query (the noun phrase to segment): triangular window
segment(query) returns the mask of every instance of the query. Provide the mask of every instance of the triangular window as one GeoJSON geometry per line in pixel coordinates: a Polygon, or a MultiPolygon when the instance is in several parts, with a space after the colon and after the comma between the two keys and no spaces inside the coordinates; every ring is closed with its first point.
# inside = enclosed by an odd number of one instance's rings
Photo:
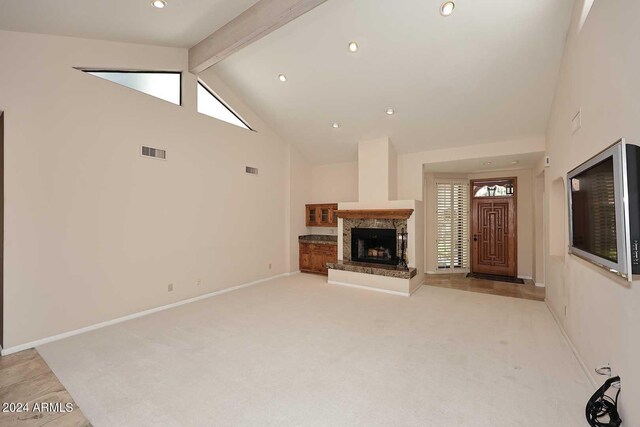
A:
{"type": "Polygon", "coordinates": [[[202,114],[221,120],[248,130],[252,130],[244,120],[229,107],[207,87],[200,82],[198,82],[197,93],[197,111],[202,114]]]}
{"type": "Polygon", "coordinates": [[[181,105],[181,72],[147,71],[131,71],[109,70],[89,70],[83,69],[82,71],[95,76],[136,90],[172,103],[177,105],[181,105]]]}

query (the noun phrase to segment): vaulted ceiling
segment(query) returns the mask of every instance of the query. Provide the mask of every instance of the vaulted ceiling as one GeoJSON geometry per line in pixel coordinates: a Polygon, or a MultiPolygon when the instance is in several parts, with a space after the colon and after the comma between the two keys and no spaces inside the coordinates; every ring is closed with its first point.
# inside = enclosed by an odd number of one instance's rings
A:
{"type": "MultiPolygon", "coordinates": [[[[287,141],[295,145],[315,164],[355,160],[358,141],[388,135],[400,153],[507,140],[544,135],[549,114],[574,0],[457,0],[453,15],[444,18],[439,12],[442,0],[329,0],[290,23],[234,54],[205,72],[217,74],[287,141]],[[359,50],[353,54],[348,48],[349,41],[358,42],[359,50]],[[384,114],[387,107],[394,107],[395,115],[384,114]],[[287,76],[285,84],[278,79],[279,73],[287,76]]],[[[45,33],[189,48],[257,2],[257,0],[169,0],[166,8],[158,10],[150,6],[150,0],[0,0],[0,29],[45,33]]]]}
{"type": "Polygon", "coordinates": [[[212,69],[242,97],[285,139],[298,147],[314,163],[323,163],[355,160],[357,141],[388,135],[400,153],[544,135],[549,114],[574,0],[456,0],[455,12],[447,18],[440,15],[441,0],[330,0],[220,63],[212,69]],[[351,54],[347,44],[353,40],[359,44],[359,51],[351,54]],[[391,116],[385,114],[386,107],[393,107],[396,113],[391,116]],[[277,79],[280,72],[288,78],[284,84],[277,79]],[[341,125],[336,129],[331,126],[334,121],[341,125]]]}
{"type": "Polygon", "coordinates": [[[151,0],[0,0],[0,29],[5,30],[30,32],[89,38],[188,48],[197,43],[257,2],[257,0],[168,0],[165,8],[161,10],[150,7],[151,0]]]}

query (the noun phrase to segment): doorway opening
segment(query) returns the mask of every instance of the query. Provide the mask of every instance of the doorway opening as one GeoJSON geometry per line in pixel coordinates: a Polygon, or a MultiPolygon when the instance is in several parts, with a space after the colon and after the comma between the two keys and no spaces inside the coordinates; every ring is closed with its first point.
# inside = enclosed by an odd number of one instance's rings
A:
{"type": "Polygon", "coordinates": [[[471,214],[472,256],[471,269],[472,273],[476,273],[497,276],[517,278],[517,177],[513,177],[471,180],[471,214]]]}

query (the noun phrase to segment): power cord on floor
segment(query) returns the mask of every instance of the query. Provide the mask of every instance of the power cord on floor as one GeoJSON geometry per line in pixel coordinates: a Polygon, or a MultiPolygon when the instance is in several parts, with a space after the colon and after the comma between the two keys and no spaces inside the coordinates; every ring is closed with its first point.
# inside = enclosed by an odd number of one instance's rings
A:
{"type": "Polygon", "coordinates": [[[620,377],[616,376],[608,379],[594,394],[589,400],[586,406],[586,417],[591,427],[619,427],[622,421],[617,410],[617,401],[621,390],[620,377]],[[617,389],[615,399],[606,394],[607,390],[612,387],[617,389]],[[605,416],[607,420],[605,422],[605,416]]]}

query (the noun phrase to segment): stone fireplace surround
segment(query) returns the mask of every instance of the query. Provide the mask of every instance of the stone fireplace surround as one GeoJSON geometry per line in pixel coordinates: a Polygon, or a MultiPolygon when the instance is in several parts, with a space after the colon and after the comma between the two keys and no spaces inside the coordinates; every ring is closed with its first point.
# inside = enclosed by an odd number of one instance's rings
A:
{"type": "MultiPolygon", "coordinates": [[[[383,219],[361,218],[345,218],[343,221],[343,261],[348,262],[352,260],[351,252],[352,242],[352,228],[395,229],[397,235],[402,232],[403,228],[407,230],[407,219],[383,219]]],[[[398,257],[402,254],[401,243],[397,238],[396,240],[398,257]]]]}

